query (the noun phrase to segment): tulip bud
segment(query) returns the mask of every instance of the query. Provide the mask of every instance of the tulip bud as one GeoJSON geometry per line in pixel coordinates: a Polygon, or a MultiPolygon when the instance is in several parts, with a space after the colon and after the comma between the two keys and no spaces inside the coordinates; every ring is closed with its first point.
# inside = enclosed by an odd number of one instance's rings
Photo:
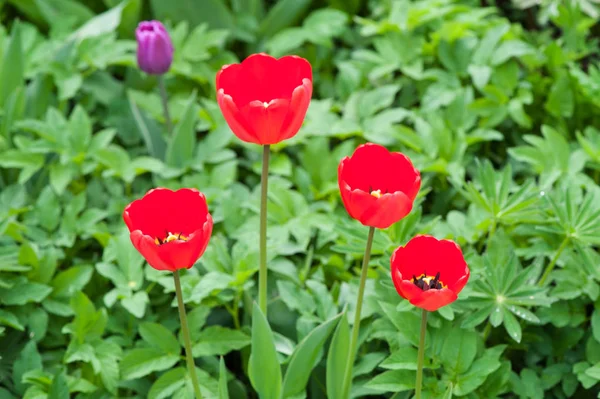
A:
{"type": "Polygon", "coordinates": [[[137,52],[137,59],[139,68],[149,74],[165,74],[169,69],[172,62],[174,49],[168,33],[162,23],[158,21],[143,21],[138,26],[136,30],[136,37],[138,45],[137,52]]]}

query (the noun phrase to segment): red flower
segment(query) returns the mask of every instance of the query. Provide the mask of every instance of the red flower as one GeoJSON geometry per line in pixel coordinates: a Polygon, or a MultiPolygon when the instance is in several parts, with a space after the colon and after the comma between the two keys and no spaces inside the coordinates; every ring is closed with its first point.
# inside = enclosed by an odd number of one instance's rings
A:
{"type": "Polygon", "coordinates": [[[412,209],[413,202],[420,188],[421,180],[419,171],[415,169],[408,157],[398,152],[389,152],[384,146],[368,143],[358,147],[351,157],[346,157],[340,162],[338,170],[338,181],[342,199],[345,207],[350,216],[367,226],[385,229],[405,217],[412,209]]]}
{"type": "Polygon", "coordinates": [[[404,247],[398,247],[394,252],[391,258],[391,269],[392,279],[398,293],[413,305],[428,311],[434,311],[455,301],[457,296],[467,283],[470,273],[460,248],[455,242],[448,240],[439,240],[429,235],[419,235],[410,240],[404,247]]]}
{"type": "Polygon", "coordinates": [[[312,93],[312,70],[309,61],[297,56],[286,56],[278,59],[262,53],[251,55],[239,64],[225,65],[216,75],[217,100],[224,117],[234,134],[243,141],[262,145],[274,144],[293,137],[300,129],[309,105],[312,93]]]}
{"type": "Polygon", "coordinates": [[[130,237],[134,246],[146,259],[150,266],[158,270],[166,270],[173,271],[184,268],[190,269],[204,252],[208,244],[211,235],[213,223],[212,218],[209,212],[204,194],[197,190],[184,188],[176,191],[162,188],[158,188],[149,191],[143,198],[134,201],[127,206],[123,213],[123,218],[130,231],[130,237]]]}

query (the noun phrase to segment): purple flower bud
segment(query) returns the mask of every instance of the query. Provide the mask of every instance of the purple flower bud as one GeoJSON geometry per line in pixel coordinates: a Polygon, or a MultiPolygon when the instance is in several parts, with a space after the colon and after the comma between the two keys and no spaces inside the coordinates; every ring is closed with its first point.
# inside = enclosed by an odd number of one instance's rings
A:
{"type": "Polygon", "coordinates": [[[137,60],[140,69],[149,74],[165,74],[169,69],[172,62],[174,49],[170,37],[162,23],[158,21],[144,21],[140,22],[136,30],[136,37],[138,45],[137,52],[137,60]]]}

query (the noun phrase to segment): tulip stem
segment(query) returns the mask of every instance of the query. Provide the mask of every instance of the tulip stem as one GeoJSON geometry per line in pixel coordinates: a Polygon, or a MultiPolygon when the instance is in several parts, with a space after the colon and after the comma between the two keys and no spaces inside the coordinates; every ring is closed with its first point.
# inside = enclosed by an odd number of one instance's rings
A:
{"type": "Polygon", "coordinates": [[[421,327],[419,345],[418,351],[417,370],[415,388],[415,399],[421,399],[421,395],[423,376],[424,351],[425,349],[425,339],[427,327],[427,311],[424,309],[422,310],[421,327]]]}
{"type": "Polygon", "coordinates": [[[263,152],[261,182],[260,224],[259,245],[260,257],[259,280],[259,306],[266,318],[267,315],[267,272],[267,225],[267,211],[268,175],[270,151],[270,145],[263,145],[263,152]]]}
{"type": "Polygon", "coordinates": [[[375,227],[370,227],[363,259],[358,293],[356,305],[354,322],[353,326],[351,339],[345,371],[343,383],[343,398],[345,399],[349,397],[350,391],[352,384],[352,377],[353,365],[355,358],[357,348],[356,348],[360,327],[361,313],[369,263],[375,227]]]}
{"type": "Polygon", "coordinates": [[[566,237],[565,237],[557,251],[555,255],[552,259],[550,263],[543,274],[538,283],[539,286],[543,286],[546,280],[547,279],[554,268],[560,256],[566,247],[569,242],[570,237],[568,236],[566,237]]]}
{"type": "Polygon", "coordinates": [[[202,396],[195,368],[195,363],[193,358],[191,342],[187,320],[187,318],[182,296],[182,292],[179,274],[179,270],[175,270],[173,274],[180,319],[181,327],[185,348],[187,365],[195,394],[196,399],[202,399],[202,396]]]}
{"type": "Polygon", "coordinates": [[[163,76],[159,74],[158,79],[161,100],[165,121],[166,126],[169,134],[171,134],[173,128],[171,119],[168,106],[168,97],[166,87],[163,76]]]}

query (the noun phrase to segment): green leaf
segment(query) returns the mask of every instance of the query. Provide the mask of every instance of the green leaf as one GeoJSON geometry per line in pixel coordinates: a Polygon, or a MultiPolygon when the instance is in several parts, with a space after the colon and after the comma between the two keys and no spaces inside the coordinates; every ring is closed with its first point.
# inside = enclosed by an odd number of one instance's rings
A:
{"type": "Polygon", "coordinates": [[[0,74],[0,107],[4,106],[5,103],[10,94],[13,93],[16,88],[23,84],[25,68],[24,57],[22,46],[21,29],[21,25],[18,20],[13,24],[12,28],[10,41],[8,47],[4,53],[0,74]]]}
{"type": "Polygon", "coordinates": [[[337,398],[343,395],[344,386],[345,368],[347,364],[348,357],[348,353],[350,349],[350,330],[346,312],[344,312],[334,333],[328,353],[326,372],[326,378],[327,396],[330,398],[337,398]]]}
{"type": "Polygon", "coordinates": [[[96,354],[101,366],[100,373],[102,381],[107,390],[114,395],[117,395],[117,390],[120,380],[119,364],[118,362],[121,358],[122,352],[121,348],[116,343],[109,341],[104,341],[96,347],[96,354]]]}
{"type": "Polygon", "coordinates": [[[147,375],[155,371],[162,371],[170,368],[179,361],[179,354],[172,354],[164,353],[162,350],[154,348],[139,348],[137,349],[133,349],[126,354],[120,363],[122,379],[129,380],[139,378],[147,375]]]}
{"type": "Polygon", "coordinates": [[[3,288],[0,287],[0,302],[6,305],[23,305],[32,302],[39,303],[52,292],[52,288],[46,285],[32,282],[28,282],[24,280],[20,280],[9,289],[3,288]]]}
{"type": "Polygon", "coordinates": [[[596,308],[593,313],[591,319],[592,334],[596,340],[596,341],[600,342],[600,308],[596,308]]]}
{"type": "Polygon", "coordinates": [[[77,292],[82,290],[91,279],[93,272],[93,267],[88,265],[78,266],[71,267],[67,270],[61,272],[57,275],[55,277],[50,284],[53,288],[52,297],[57,298],[70,298],[77,292]]]}
{"type": "Polygon", "coordinates": [[[249,337],[241,331],[235,330],[220,326],[211,326],[203,330],[198,336],[198,342],[193,345],[192,352],[195,357],[218,355],[224,355],[234,350],[238,350],[247,346],[251,341],[249,337]]]}
{"type": "Polygon", "coordinates": [[[149,154],[154,157],[161,160],[165,159],[166,143],[162,135],[160,130],[156,124],[149,120],[147,116],[140,110],[134,100],[133,96],[129,93],[128,99],[130,110],[139,132],[144,141],[149,154]]]}
{"type": "Polygon", "coordinates": [[[227,371],[223,357],[220,358],[219,379],[219,399],[229,399],[229,395],[227,381],[227,371]]]}
{"type": "Polygon", "coordinates": [[[69,138],[72,148],[76,152],[85,152],[90,144],[92,137],[92,124],[86,111],[82,106],[78,105],[71,114],[69,121],[69,138]]]}
{"type": "Polygon", "coordinates": [[[175,22],[187,21],[193,27],[206,22],[212,28],[220,28],[233,29],[235,26],[233,17],[230,11],[223,1],[219,0],[207,0],[200,2],[187,1],[167,2],[160,0],[151,0],[150,4],[155,18],[164,21],[169,20],[175,22]]]}
{"type": "Polygon", "coordinates": [[[139,330],[142,339],[152,346],[159,349],[168,354],[180,355],[181,350],[181,346],[172,332],[162,325],[155,323],[145,322],[140,325],[139,330]]]}
{"type": "Polygon", "coordinates": [[[445,367],[457,374],[463,373],[469,369],[475,358],[477,351],[478,334],[474,332],[460,329],[453,329],[448,332],[441,352],[440,357],[445,367]]]}
{"type": "Polygon", "coordinates": [[[248,366],[248,374],[253,387],[258,393],[261,399],[280,399],[281,387],[281,370],[275,347],[273,334],[266,318],[255,301],[253,305],[252,324],[251,353],[248,366]]]}
{"type": "Polygon", "coordinates": [[[271,37],[283,29],[292,26],[301,19],[302,15],[307,11],[311,4],[312,0],[281,0],[274,5],[263,20],[260,25],[259,31],[262,37],[271,37]]]}
{"type": "Polygon", "coordinates": [[[63,372],[60,371],[55,374],[50,387],[47,398],[50,399],[70,399],[69,390],[66,378],[63,372]]]}
{"type": "Polygon", "coordinates": [[[411,370],[417,370],[417,349],[412,346],[406,345],[395,351],[387,358],[380,364],[380,367],[387,369],[394,370],[404,369],[411,370]]]}
{"type": "Polygon", "coordinates": [[[121,300],[122,306],[133,315],[138,318],[142,318],[145,314],[146,308],[150,301],[148,295],[145,291],[139,291],[132,295],[121,300]]]}
{"type": "Polygon", "coordinates": [[[130,1],[125,0],[115,7],[104,12],[91,19],[72,34],[69,38],[77,41],[115,31],[121,22],[121,16],[124,8],[130,1]]]}
{"type": "Polygon", "coordinates": [[[185,368],[180,367],[169,371],[164,374],[155,381],[148,393],[148,399],[160,399],[171,398],[175,392],[185,385],[187,372],[185,368]]]}
{"type": "Polygon", "coordinates": [[[24,330],[24,326],[20,323],[18,318],[12,313],[8,311],[1,309],[0,310],[0,324],[3,324],[11,327],[18,330],[22,331],[24,330]]]}
{"type": "Polygon", "coordinates": [[[59,195],[63,193],[67,187],[71,182],[75,176],[76,172],[75,168],[70,164],[64,165],[59,163],[55,163],[50,166],[50,170],[49,175],[50,179],[50,183],[54,189],[59,195]]]}
{"type": "Polygon", "coordinates": [[[401,392],[414,389],[415,385],[415,372],[407,370],[390,370],[378,375],[369,381],[364,387],[386,392],[401,392]]]}
{"type": "Polygon", "coordinates": [[[41,356],[38,351],[35,341],[30,340],[23,348],[14,362],[12,370],[12,378],[15,384],[15,390],[19,393],[24,393],[26,386],[23,382],[23,375],[27,372],[33,370],[41,370],[43,366],[41,356]]]}
{"type": "Polygon", "coordinates": [[[504,326],[507,332],[511,338],[517,342],[520,342],[522,337],[522,331],[521,327],[519,323],[513,314],[507,309],[503,308],[504,326]]]}
{"type": "Polygon", "coordinates": [[[195,130],[197,113],[196,96],[196,91],[190,97],[185,108],[182,118],[173,131],[172,136],[168,144],[166,152],[166,162],[169,166],[180,167],[186,166],[193,158],[196,140],[196,135],[195,130]]]}
{"type": "Polygon", "coordinates": [[[302,289],[296,284],[290,281],[277,280],[277,285],[281,298],[290,310],[297,310],[303,313],[312,314],[316,309],[316,305],[313,298],[306,290],[302,289]]]}
{"type": "Polygon", "coordinates": [[[318,326],[307,335],[298,345],[294,351],[289,362],[283,383],[283,398],[291,397],[302,392],[305,388],[313,368],[317,363],[324,344],[340,319],[344,315],[343,313],[318,326]]]}

